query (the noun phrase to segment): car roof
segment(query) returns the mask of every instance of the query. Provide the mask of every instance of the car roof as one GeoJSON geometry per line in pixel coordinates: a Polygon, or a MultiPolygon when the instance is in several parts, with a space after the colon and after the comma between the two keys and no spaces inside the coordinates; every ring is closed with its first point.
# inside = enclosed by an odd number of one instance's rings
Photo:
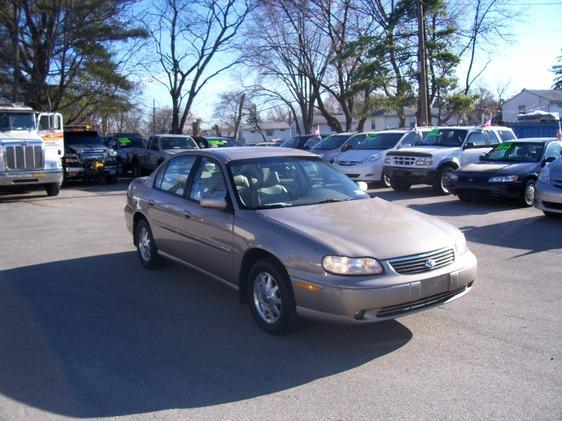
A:
{"type": "Polygon", "coordinates": [[[303,150],[282,147],[276,148],[256,146],[254,147],[240,147],[236,146],[234,147],[214,148],[200,149],[182,153],[175,156],[187,154],[195,154],[210,157],[226,163],[232,161],[250,159],[276,157],[305,157],[318,158],[318,156],[303,150]]]}
{"type": "Polygon", "coordinates": [[[183,134],[171,134],[167,133],[169,134],[155,134],[152,136],[165,137],[181,137],[192,138],[192,136],[183,134]]]}
{"type": "Polygon", "coordinates": [[[537,137],[533,138],[520,138],[504,141],[504,143],[510,142],[508,143],[549,143],[553,141],[557,141],[559,140],[555,137],[537,137]]]}

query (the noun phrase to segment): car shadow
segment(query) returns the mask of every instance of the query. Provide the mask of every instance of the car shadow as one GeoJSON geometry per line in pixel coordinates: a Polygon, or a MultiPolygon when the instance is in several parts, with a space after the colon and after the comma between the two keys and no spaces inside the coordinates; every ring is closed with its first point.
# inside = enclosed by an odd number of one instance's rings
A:
{"type": "Polygon", "coordinates": [[[394,321],[355,327],[305,322],[296,332],[283,336],[273,336],[261,331],[253,321],[248,308],[237,303],[237,292],[172,262],[156,272],[141,268],[134,251],[48,263],[2,271],[0,275],[0,392],[9,398],[52,413],[74,417],[89,418],[143,413],[174,408],[193,408],[238,401],[285,390],[368,363],[405,345],[413,335],[404,325],[394,321]]]}
{"type": "Polygon", "coordinates": [[[523,253],[514,257],[519,257],[545,251],[562,248],[561,230],[562,226],[562,218],[550,218],[543,216],[537,216],[500,223],[477,227],[469,226],[463,226],[459,227],[465,234],[468,240],[479,243],[515,249],[527,250],[523,253]]]}

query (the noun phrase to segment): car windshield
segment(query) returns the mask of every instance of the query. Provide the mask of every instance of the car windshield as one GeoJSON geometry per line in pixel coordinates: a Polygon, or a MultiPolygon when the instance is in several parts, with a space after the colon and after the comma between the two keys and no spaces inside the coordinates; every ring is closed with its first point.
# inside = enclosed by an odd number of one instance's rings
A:
{"type": "Polygon", "coordinates": [[[544,144],[542,143],[505,142],[498,145],[492,150],[485,155],[484,154],[483,160],[487,161],[518,162],[540,162],[544,148],[544,144]]]}
{"type": "Polygon", "coordinates": [[[235,188],[239,205],[245,209],[263,209],[299,206],[362,199],[367,199],[371,196],[361,191],[353,181],[318,158],[283,157],[275,157],[234,161],[229,164],[229,169],[235,188]]]}
{"type": "Polygon", "coordinates": [[[460,147],[462,144],[467,133],[467,129],[433,129],[425,134],[418,146],[433,146],[456,147],[460,147]]]}
{"type": "Polygon", "coordinates": [[[79,144],[100,146],[104,146],[103,140],[97,132],[64,132],[64,141],[66,145],[75,145],[79,144]]]}
{"type": "Polygon", "coordinates": [[[332,135],[316,144],[312,150],[331,150],[335,149],[340,148],[351,135],[347,134],[345,135],[332,135]]]}
{"type": "Polygon", "coordinates": [[[162,137],[160,140],[161,150],[169,149],[192,149],[196,148],[195,142],[189,137],[162,137]]]}
{"type": "Polygon", "coordinates": [[[353,149],[362,150],[384,150],[393,148],[402,137],[404,133],[376,133],[372,134],[360,134],[353,137],[346,143],[353,146],[353,149]]]}
{"type": "Polygon", "coordinates": [[[32,113],[10,113],[2,112],[0,115],[0,130],[6,131],[13,130],[35,130],[35,123],[34,118],[32,113]]]}

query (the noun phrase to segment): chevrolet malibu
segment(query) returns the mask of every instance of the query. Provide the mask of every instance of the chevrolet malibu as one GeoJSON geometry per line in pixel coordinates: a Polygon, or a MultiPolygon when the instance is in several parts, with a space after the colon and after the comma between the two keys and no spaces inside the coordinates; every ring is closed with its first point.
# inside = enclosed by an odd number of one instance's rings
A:
{"type": "Polygon", "coordinates": [[[391,319],[428,309],[457,299],[470,291],[476,276],[476,258],[468,249],[464,235],[456,228],[440,220],[368,195],[358,185],[314,154],[293,149],[256,147],[195,150],[175,155],[163,163],[149,176],[133,180],[128,189],[125,217],[142,265],[148,269],[157,268],[164,257],[187,265],[238,290],[240,301],[248,304],[258,325],[270,333],[280,333],[293,327],[299,315],[355,323],[367,323],[391,319]]]}

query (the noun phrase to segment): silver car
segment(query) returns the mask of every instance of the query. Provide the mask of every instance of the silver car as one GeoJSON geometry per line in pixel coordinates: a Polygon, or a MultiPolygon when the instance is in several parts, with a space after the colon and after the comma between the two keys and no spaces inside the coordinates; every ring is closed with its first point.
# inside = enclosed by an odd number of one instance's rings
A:
{"type": "Polygon", "coordinates": [[[546,216],[562,216],[562,157],[560,157],[544,167],[539,175],[535,190],[535,206],[539,209],[543,211],[546,216]]]}
{"type": "Polygon", "coordinates": [[[268,332],[278,333],[293,327],[299,315],[358,323],[367,323],[396,318],[447,303],[468,293],[476,277],[476,258],[468,249],[464,235],[456,228],[436,218],[369,196],[347,177],[313,154],[293,149],[256,147],[195,150],[176,155],[159,166],[150,176],[133,180],[128,189],[125,218],[142,264],[149,269],[158,268],[162,256],[183,263],[238,290],[240,301],[248,303],[257,323],[268,332]]]}

